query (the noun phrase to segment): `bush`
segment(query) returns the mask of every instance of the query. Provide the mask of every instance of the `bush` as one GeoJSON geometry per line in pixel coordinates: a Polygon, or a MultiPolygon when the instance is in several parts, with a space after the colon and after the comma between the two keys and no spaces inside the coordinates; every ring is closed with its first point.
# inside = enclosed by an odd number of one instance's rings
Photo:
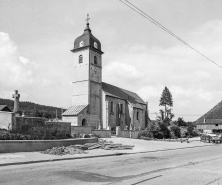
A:
{"type": "Polygon", "coordinates": [[[161,139],[166,138],[164,136],[166,135],[164,133],[160,131],[159,133],[158,131],[157,139],[161,139]]]}
{"type": "Polygon", "coordinates": [[[146,128],[146,129],[139,132],[138,137],[139,138],[142,136],[150,138],[153,138],[153,133],[146,128]]]}
{"type": "Polygon", "coordinates": [[[180,128],[177,126],[173,126],[170,128],[176,138],[180,138],[181,136],[180,128]]]}
{"type": "MultiPolygon", "coordinates": [[[[158,132],[158,137],[160,137],[164,136],[162,137],[164,138],[170,138],[170,131],[167,126],[166,124],[162,123],[160,125],[160,132],[158,132]]],[[[163,138],[161,138],[159,138],[161,139],[163,138]]]]}
{"type": "Polygon", "coordinates": [[[193,130],[192,132],[192,136],[196,137],[200,135],[199,134],[197,131],[193,130]]]}
{"type": "Polygon", "coordinates": [[[24,134],[12,133],[6,133],[4,134],[0,134],[0,140],[42,140],[59,139],[65,139],[70,138],[72,137],[68,134],[66,134],[66,136],[61,135],[63,134],[50,135],[46,134],[40,137],[41,136],[35,135],[28,135],[24,134]]]}

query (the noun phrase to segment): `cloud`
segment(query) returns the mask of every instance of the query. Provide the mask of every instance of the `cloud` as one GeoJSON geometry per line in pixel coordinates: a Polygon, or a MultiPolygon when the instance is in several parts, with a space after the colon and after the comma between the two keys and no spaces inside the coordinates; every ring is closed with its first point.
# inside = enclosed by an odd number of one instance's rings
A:
{"type": "MultiPolygon", "coordinates": [[[[127,88],[132,91],[137,92],[144,100],[149,102],[151,110],[151,112],[158,112],[159,106],[159,99],[163,89],[166,85],[170,90],[173,96],[175,112],[184,112],[185,115],[189,114],[193,114],[197,115],[200,111],[207,111],[202,107],[211,109],[216,103],[221,101],[222,86],[219,85],[222,80],[221,69],[208,60],[191,49],[178,42],[175,46],[166,47],[154,46],[150,47],[137,44],[123,46],[122,54],[119,55],[118,63],[111,61],[105,68],[103,72],[105,80],[113,84],[118,84],[118,86],[127,88]]],[[[222,54],[221,50],[222,46],[222,21],[211,21],[204,24],[187,34],[187,38],[184,39],[199,51],[222,66],[222,54]]],[[[188,119],[196,119],[194,117],[190,118],[188,119]]]]}
{"type": "Polygon", "coordinates": [[[8,34],[3,32],[0,32],[0,67],[1,65],[0,72],[0,85],[2,88],[7,87],[12,87],[13,89],[17,87],[20,87],[32,84],[34,79],[33,75],[34,63],[31,63],[30,60],[24,57],[19,54],[18,48],[15,43],[11,40],[8,34]]]}

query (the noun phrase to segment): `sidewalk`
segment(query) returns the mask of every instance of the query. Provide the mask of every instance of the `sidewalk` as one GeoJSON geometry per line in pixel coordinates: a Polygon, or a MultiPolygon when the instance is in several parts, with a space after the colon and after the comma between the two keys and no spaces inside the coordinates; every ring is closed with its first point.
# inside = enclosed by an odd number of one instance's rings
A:
{"type": "Polygon", "coordinates": [[[181,149],[209,146],[214,146],[214,144],[210,143],[206,143],[200,142],[198,138],[191,138],[189,143],[184,142],[184,143],[177,142],[157,141],[149,141],[136,139],[122,138],[105,138],[105,140],[109,141],[113,141],[113,143],[121,143],[125,145],[134,145],[133,150],[105,150],[101,149],[87,150],[87,154],[81,154],[69,155],[59,156],[53,155],[43,154],[39,152],[32,152],[12,153],[8,153],[0,154],[0,166],[16,165],[21,164],[37,163],[44,162],[49,162],[63,160],[69,160],[87,158],[89,158],[111,156],[126,154],[144,153],[161,151],[181,149]]]}

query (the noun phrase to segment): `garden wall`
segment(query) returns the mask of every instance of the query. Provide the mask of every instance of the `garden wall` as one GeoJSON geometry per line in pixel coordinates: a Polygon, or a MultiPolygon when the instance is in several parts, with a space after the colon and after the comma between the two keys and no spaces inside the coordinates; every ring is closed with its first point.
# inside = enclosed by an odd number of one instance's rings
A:
{"type": "Polygon", "coordinates": [[[99,137],[102,138],[111,138],[111,131],[109,130],[92,130],[92,134],[94,134],[99,137]]]}
{"type": "Polygon", "coordinates": [[[70,135],[71,135],[71,123],[63,122],[46,122],[46,119],[44,118],[32,117],[15,117],[15,123],[12,131],[15,133],[24,134],[30,135],[39,138],[48,138],[53,137],[58,138],[56,137],[65,138],[67,134],[70,135]]]}
{"type": "Polygon", "coordinates": [[[138,130],[122,130],[124,131],[120,131],[118,135],[117,136],[117,137],[132,138],[137,139],[138,137],[138,135],[140,131],[138,130]]]}
{"type": "Polygon", "coordinates": [[[74,136],[72,135],[86,134],[91,134],[92,132],[92,127],[90,126],[84,126],[86,127],[82,126],[71,126],[71,135],[74,136]]]}

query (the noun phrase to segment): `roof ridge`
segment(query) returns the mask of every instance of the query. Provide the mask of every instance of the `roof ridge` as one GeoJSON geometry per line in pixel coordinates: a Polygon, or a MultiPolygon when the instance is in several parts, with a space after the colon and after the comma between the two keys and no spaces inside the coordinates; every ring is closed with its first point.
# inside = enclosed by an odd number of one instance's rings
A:
{"type": "Polygon", "coordinates": [[[195,121],[196,122],[201,122],[202,119],[209,119],[207,120],[212,119],[222,119],[222,106],[222,101],[221,101],[217,104],[202,116],[195,121]],[[217,115],[215,115],[215,111],[216,112],[220,111],[221,108],[221,114],[217,115]],[[221,117],[221,118],[206,118],[208,117],[212,116],[211,117],[217,116],[221,117]]]}

